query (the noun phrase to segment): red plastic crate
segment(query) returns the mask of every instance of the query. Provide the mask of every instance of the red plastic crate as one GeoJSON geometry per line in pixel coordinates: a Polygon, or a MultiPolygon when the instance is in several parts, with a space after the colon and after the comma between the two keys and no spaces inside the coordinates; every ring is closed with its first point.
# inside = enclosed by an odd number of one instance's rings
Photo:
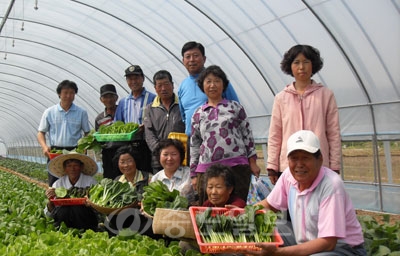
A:
{"type": "Polygon", "coordinates": [[[50,160],[58,156],[62,155],[63,154],[55,153],[47,153],[49,154],[49,158],[50,160]]]}
{"type": "MultiPolygon", "coordinates": [[[[209,207],[190,207],[189,209],[192,222],[197,242],[200,248],[201,253],[244,253],[247,251],[259,251],[262,249],[255,246],[256,242],[242,243],[237,242],[231,243],[205,243],[202,239],[196,221],[196,215],[205,211],[209,207]]],[[[211,215],[225,214],[229,214],[231,216],[235,216],[241,214],[245,212],[245,210],[241,208],[237,208],[229,209],[225,208],[213,207],[211,215]]],[[[265,242],[265,244],[272,244],[278,247],[278,246],[283,245],[283,241],[281,237],[276,228],[275,228],[273,236],[273,242],[265,242]]]]}
{"type": "Polygon", "coordinates": [[[78,205],[84,205],[86,201],[86,198],[64,198],[60,199],[50,199],[50,201],[54,203],[55,206],[59,206],[78,205]]]}

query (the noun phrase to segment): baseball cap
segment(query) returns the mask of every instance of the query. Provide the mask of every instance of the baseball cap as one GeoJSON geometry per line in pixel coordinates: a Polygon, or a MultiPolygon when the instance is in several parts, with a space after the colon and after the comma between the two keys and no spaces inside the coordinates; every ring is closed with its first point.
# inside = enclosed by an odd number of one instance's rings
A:
{"type": "Polygon", "coordinates": [[[314,153],[318,151],[320,148],[320,143],[318,138],[312,131],[306,130],[300,130],[290,136],[287,142],[287,157],[292,152],[296,150],[302,150],[306,151],[310,153],[314,153]]]}
{"type": "Polygon", "coordinates": [[[140,66],[138,65],[132,65],[128,67],[125,71],[125,76],[134,75],[142,75],[142,76],[144,75],[142,70],[140,66]]]}
{"type": "Polygon", "coordinates": [[[115,86],[111,84],[107,84],[103,85],[100,89],[100,96],[103,96],[107,94],[112,94],[117,95],[115,86]]]}

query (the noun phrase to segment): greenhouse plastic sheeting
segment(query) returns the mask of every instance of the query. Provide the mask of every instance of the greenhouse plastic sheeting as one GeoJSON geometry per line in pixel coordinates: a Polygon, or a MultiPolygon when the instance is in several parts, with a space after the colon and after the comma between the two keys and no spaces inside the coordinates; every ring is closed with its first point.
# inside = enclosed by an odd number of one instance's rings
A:
{"type": "Polygon", "coordinates": [[[145,86],[149,91],[154,91],[151,81],[154,73],[162,68],[172,72],[176,92],[187,73],[182,64],[180,51],[183,44],[191,40],[200,41],[206,48],[207,65],[218,64],[225,70],[249,116],[257,143],[267,142],[269,122],[274,96],[294,79],[280,71],[280,63],[283,53],[295,44],[309,44],[319,49],[324,60],[324,68],[313,78],[331,89],[335,94],[340,113],[341,132],[343,140],[370,140],[373,135],[380,139],[399,139],[400,135],[400,14],[399,0],[354,0],[350,1],[330,0],[323,1],[273,0],[263,1],[203,0],[199,1],[163,0],[102,1],[96,0],[79,1],[47,0],[34,1],[26,0],[1,0],[0,5],[1,24],[0,45],[0,104],[2,111],[0,115],[0,141],[6,144],[35,143],[38,124],[42,113],[48,107],[59,102],[55,89],[60,81],[67,79],[77,82],[79,89],[75,103],[87,109],[92,128],[96,114],[104,108],[99,100],[99,87],[106,83],[115,83],[120,99],[129,93],[124,77],[124,69],[131,64],[140,64],[146,76],[145,86]]]}

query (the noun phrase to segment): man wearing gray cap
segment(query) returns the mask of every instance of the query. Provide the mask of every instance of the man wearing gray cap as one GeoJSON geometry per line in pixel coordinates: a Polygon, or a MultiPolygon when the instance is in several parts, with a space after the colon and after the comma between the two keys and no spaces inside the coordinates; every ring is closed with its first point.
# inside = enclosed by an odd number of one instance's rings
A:
{"type": "Polygon", "coordinates": [[[364,240],[361,226],[357,219],[356,213],[349,196],[345,190],[344,184],[339,175],[328,167],[322,166],[323,160],[319,138],[310,130],[300,130],[290,136],[287,142],[287,155],[289,167],[284,170],[268,197],[259,203],[268,209],[275,211],[288,210],[292,223],[282,224],[278,223],[278,229],[284,241],[284,248],[266,244],[255,244],[263,251],[247,253],[253,255],[367,255],[364,246],[364,240]]]}
{"type": "MultiPolygon", "coordinates": [[[[104,104],[105,108],[95,119],[95,129],[97,132],[101,125],[107,126],[113,123],[117,107],[117,103],[118,97],[115,86],[111,84],[104,84],[100,89],[100,101],[104,104]]],[[[116,164],[112,160],[114,156],[116,151],[120,145],[114,142],[108,142],[103,145],[102,150],[102,158],[103,178],[108,178],[113,179],[121,174],[116,164]]]]}
{"type": "Polygon", "coordinates": [[[139,124],[141,126],[135,135],[134,139],[131,143],[135,150],[137,150],[141,157],[140,158],[141,162],[137,166],[143,171],[152,172],[151,163],[151,153],[144,139],[144,132],[143,119],[145,115],[146,106],[151,103],[152,103],[156,95],[148,91],[143,87],[144,79],[145,79],[143,71],[139,65],[130,65],[125,71],[125,75],[127,83],[132,92],[129,95],[121,99],[116,110],[115,121],[119,120],[125,123],[132,122],[139,124]]]}
{"type": "Polygon", "coordinates": [[[132,65],[125,70],[125,75],[127,83],[132,92],[129,95],[121,99],[118,106],[115,119],[120,120],[126,123],[129,122],[134,122],[142,125],[142,118],[144,117],[144,113],[145,107],[153,101],[156,95],[148,91],[143,87],[144,79],[144,74],[140,66],[136,65],[132,65]]]}

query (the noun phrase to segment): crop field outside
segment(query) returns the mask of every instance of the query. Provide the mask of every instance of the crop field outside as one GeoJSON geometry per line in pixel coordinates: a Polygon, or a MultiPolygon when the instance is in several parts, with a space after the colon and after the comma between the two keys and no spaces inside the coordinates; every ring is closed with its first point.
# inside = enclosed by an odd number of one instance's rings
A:
{"type": "MultiPolygon", "coordinates": [[[[360,143],[347,143],[349,142],[343,144],[342,153],[343,175],[345,181],[372,182],[378,182],[378,178],[377,173],[374,172],[374,160],[372,144],[370,142],[360,143]]],[[[391,148],[392,181],[392,184],[400,184],[400,144],[397,142],[393,142],[391,148]]],[[[383,146],[380,145],[378,150],[379,152],[379,161],[382,183],[389,183],[388,172],[383,146]]],[[[263,153],[260,145],[257,148],[257,154],[258,158],[257,163],[261,169],[261,174],[266,175],[263,153]]]]}
{"type": "MultiPolygon", "coordinates": [[[[364,150],[344,149],[342,153],[343,153],[344,180],[348,181],[377,182],[378,178],[377,173],[374,172],[374,159],[372,155],[368,155],[369,150],[364,150]]],[[[392,184],[400,184],[400,150],[392,151],[391,157],[392,173],[392,184]]],[[[381,174],[381,179],[382,183],[389,183],[388,172],[385,158],[384,153],[379,151],[379,163],[381,174]]]]}

